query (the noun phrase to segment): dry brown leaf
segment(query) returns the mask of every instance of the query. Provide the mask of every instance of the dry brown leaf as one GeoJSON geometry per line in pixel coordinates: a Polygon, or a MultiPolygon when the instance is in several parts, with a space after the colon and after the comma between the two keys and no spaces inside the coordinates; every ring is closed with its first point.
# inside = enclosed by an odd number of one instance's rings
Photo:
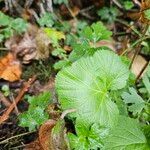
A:
{"type": "Polygon", "coordinates": [[[27,64],[31,62],[31,60],[38,59],[44,59],[49,57],[50,50],[50,46],[49,46],[51,42],[50,40],[42,29],[38,29],[36,26],[30,25],[28,31],[22,37],[18,36],[14,36],[10,38],[10,39],[5,42],[5,46],[22,59],[22,63],[27,64]]]}
{"type": "Polygon", "coordinates": [[[114,41],[102,40],[96,43],[96,47],[106,46],[107,47],[114,51],[116,51],[115,46],[114,42],[115,43],[114,41]]]}
{"type": "Polygon", "coordinates": [[[39,132],[39,140],[41,145],[43,149],[44,150],[55,150],[52,145],[51,140],[51,136],[52,128],[56,125],[56,121],[51,119],[49,120],[40,127],[39,132]]]}
{"type": "Polygon", "coordinates": [[[26,145],[24,149],[22,150],[43,150],[43,149],[40,144],[39,140],[38,139],[26,145]]]}
{"type": "MultiPolygon", "coordinates": [[[[145,58],[140,55],[137,55],[137,56],[134,61],[132,65],[131,71],[136,75],[136,78],[138,76],[143,68],[146,64],[148,62],[144,59],[145,58]]],[[[132,60],[134,54],[132,53],[130,53],[128,57],[130,57],[128,58],[132,60]]]]}
{"type": "Polygon", "coordinates": [[[0,59],[0,78],[4,79],[8,81],[12,82],[16,81],[20,79],[22,73],[21,68],[20,62],[18,61],[12,53],[8,53],[6,56],[0,59]]]}
{"type": "Polygon", "coordinates": [[[140,19],[141,22],[148,24],[150,24],[150,20],[145,17],[145,15],[144,11],[148,9],[150,9],[150,0],[142,0],[140,14],[141,14],[140,19]]]}

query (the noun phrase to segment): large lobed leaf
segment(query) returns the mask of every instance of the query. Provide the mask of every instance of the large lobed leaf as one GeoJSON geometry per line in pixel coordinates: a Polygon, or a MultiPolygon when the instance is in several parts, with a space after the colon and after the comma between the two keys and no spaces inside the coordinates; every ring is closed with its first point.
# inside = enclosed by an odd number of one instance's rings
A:
{"type": "Polygon", "coordinates": [[[81,58],[81,59],[72,64],[72,66],[66,68],[59,72],[56,78],[56,88],[59,98],[59,100],[64,110],[66,109],[75,108],[76,110],[76,116],[82,117],[90,122],[101,123],[99,124],[104,125],[111,126],[116,121],[118,113],[118,109],[115,103],[110,100],[109,95],[109,91],[113,90],[117,90],[122,88],[126,85],[126,81],[129,75],[129,72],[125,65],[123,64],[118,56],[112,52],[107,50],[97,51],[92,57],[81,58]]]}
{"type": "Polygon", "coordinates": [[[68,109],[73,108],[77,109],[76,115],[82,117],[90,122],[97,122],[103,125],[112,125],[116,120],[118,113],[119,113],[116,105],[109,97],[109,92],[107,91],[121,89],[126,85],[126,81],[129,75],[129,72],[125,65],[123,64],[118,56],[112,52],[107,50],[100,50],[95,53],[92,57],[83,58],[76,62],[71,66],[66,68],[59,72],[56,78],[56,89],[58,93],[59,99],[63,109],[68,109]]]}
{"type": "Polygon", "coordinates": [[[111,130],[108,137],[104,139],[105,150],[150,150],[150,148],[148,144],[145,136],[141,130],[137,121],[133,119],[126,117],[120,116],[118,120],[118,124],[111,130]]]}

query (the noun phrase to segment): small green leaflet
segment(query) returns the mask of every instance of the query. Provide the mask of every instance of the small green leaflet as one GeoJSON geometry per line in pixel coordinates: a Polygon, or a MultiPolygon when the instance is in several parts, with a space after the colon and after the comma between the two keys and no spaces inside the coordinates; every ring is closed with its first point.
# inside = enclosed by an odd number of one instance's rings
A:
{"type": "Polygon", "coordinates": [[[117,9],[118,8],[112,7],[103,7],[99,10],[98,10],[97,14],[101,17],[101,19],[108,22],[109,23],[113,23],[118,15],[119,13],[117,9]]]}
{"type": "Polygon", "coordinates": [[[56,21],[56,19],[54,15],[55,14],[50,13],[46,13],[44,14],[43,14],[41,18],[38,20],[37,21],[41,27],[46,27],[44,26],[48,27],[52,27],[53,26],[55,21],[56,21]]]}
{"type": "Polygon", "coordinates": [[[48,120],[49,116],[48,113],[45,112],[45,110],[50,102],[51,102],[50,97],[51,99],[51,95],[50,92],[44,92],[37,96],[33,96],[28,98],[28,101],[30,105],[29,106],[28,111],[24,112],[21,114],[20,114],[19,118],[20,122],[20,126],[24,127],[28,127],[30,131],[32,131],[36,129],[36,127],[38,127],[42,124],[47,120],[48,120]]]}
{"type": "Polygon", "coordinates": [[[147,140],[145,136],[141,130],[137,121],[133,119],[126,117],[120,116],[118,121],[118,125],[113,128],[110,132],[107,138],[104,139],[104,143],[105,149],[103,150],[150,150],[150,146],[148,145],[147,140]]]}
{"type": "Polygon", "coordinates": [[[0,26],[5,26],[9,25],[10,21],[11,23],[11,18],[0,11],[0,18],[1,22],[0,20],[0,26]]]}
{"type": "Polygon", "coordinates": [[[134,113],[132,114],[135,115],[140,114],[142,110],[143,110],[145,106],[145,101],[141,98],[143,97],[139,96],[134,88],[129,88],[129,93],[125,92],[122,94],[122,97],[125,103],[128,104],[133,104],[127,107],[129,107],[129,111],[134,113]]]}
{"type": "Polygon", "coordinates": [[[82,34],[84,38],[88,39],[93,42],[95,43],[100,40],[109,39],[110,39],[110,38],[112,34],[112,32],[107,29],[103,24],[102,22],[96,22],[98,23],[94,23],[90,26],[88,26],[84,29],[82,34]]]}
{"type": "Polygon", "coordinates": [[[124,2],[124,6],[126,10],[130,10],[131,9],[134,7],[134,3],[132,1],[128,0],[124,2]]]}
{"type": "Polygon", "coordinates": [[[111,90],[115,90],[122,89],[126,84],[129,75],[129,71],[126,66],[122,62],[120,58],[116,54],[111,51],[105,50],[101,50],[96,52],[92,57],[81,58],[70,66],[65,68],[59,72],[56,78],[56,88],[59,98],[61,105],[64,110],[74,108],[78,110],[75,116],[80,117],[87,120],[92,123],[100,123],[101,125],[112,126],[116,120],[119,112],[117,107],[115,103],[110,99],[109,93],[111,90]]]}
{"type": "Polygon", "coordinates": [[[78,119],[77,118],[75,126],[76,132],[77,135],[75,135],[71,133],[68,134],[68,136],[71,148],[77,150],[82,150],[84,149],[89,150],[94,149],[96,150],[98,148],[102,148],[103,146],[103,144],[102,139],[108,135],[109,131],[109,129],[101,126],[98,124],[94,124],[90,126],[89,127],[88,123],[83,121],[84,120],[78,119]]]}

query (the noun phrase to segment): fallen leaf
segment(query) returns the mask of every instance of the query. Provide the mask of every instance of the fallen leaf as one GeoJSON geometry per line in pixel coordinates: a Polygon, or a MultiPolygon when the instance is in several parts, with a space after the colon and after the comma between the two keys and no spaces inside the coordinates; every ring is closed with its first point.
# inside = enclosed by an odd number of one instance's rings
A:
{"type": "Polygon", "coordinates": [[[146,11],[150,10],[150,0],[142,0],[140,14],[141,12],[140,21],[147,24],[150,24],[150,20],[146,17],[146,11]]]}
{"type": "MultiPolygon", "coordinates": [[[[134,61],[132,65],[131,70],[136,76],[137,77],[140,73],[144,66],[145,66],[147,62],[144,58],[145,57],[140,56],[142,55],[137,55],[137,56],[134,61]]],[[[132,53],[131,53],[128,55],[129,59],[133,60],[132,59],[134,54],[132,53]]]]}
{"type": "Polygon", "coordinates": [[[6,56],[0,59],[0,78],[4,79],[8,81],[12,82],[16,81],[20,79],[22,73],[21,68],[20,62],[18,61],[12,53],[8,53],[6,56]]]}
{"type": "Polygon", "coordinates": [[[41,145],[44,150],[54,150],[54,149],[51,142],[51,136],[52,128],[56,125],[56,121],[51,119],[49,120],[42,125],[39,130],[39,140],[41,145]]]}
{"type": "Polygon", "coordinates": [[[37,29],[36,27],[32,26],[30,28],[29,26],[28,32],[27,32],[22,36],[14,36],[10,38],[10,39],[5,42],[5,46],[22,59],[22,63],[24,64],[28,64],[29,63],[33,60],[37,59],[44,59],[49,57],[49,54],[51,50],[50,47],[51,40],[47,35],[42,29],[37,29]],[[32,27],[32,31],[31,29],[32,27]]]}

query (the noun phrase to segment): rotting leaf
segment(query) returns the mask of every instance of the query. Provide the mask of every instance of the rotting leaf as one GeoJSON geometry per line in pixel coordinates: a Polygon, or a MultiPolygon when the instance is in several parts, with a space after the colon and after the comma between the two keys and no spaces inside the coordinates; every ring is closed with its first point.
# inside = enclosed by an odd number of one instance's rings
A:
{"type": "Polygon", "coordinates": [[[15,81],[20,79],[22,73],[21,68],[20,62],[18,61],[12,53],[8,53],[6,56],[0,59],[0,78],[7,80],[11,82],[15,81]]]}

